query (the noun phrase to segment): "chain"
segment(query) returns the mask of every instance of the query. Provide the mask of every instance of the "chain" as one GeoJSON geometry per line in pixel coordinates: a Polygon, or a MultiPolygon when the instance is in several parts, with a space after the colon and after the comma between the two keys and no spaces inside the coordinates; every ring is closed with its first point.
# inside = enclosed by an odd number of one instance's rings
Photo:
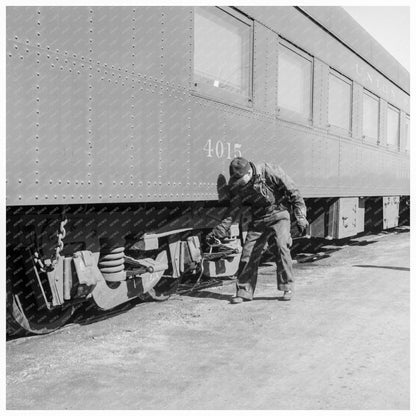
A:
{"type": "Polygon", "coordinates": [[[56,263],[58,258],[64,247],[63,239],[66,237],[66,231],[65,226],[69,220],[66,218],[60,222],[60,229],[57,235],[58,239],[58,243],[56,248],[55,251],[55,257],[53,261],[56,263]]]}
{"type": "Polygon", "coordinates": [[[63,240],[66,236],[66,231],[65,226],[69,220],[66,218],[60,222],[60,226],[59,231],[57,234],[58,241],[55,249],[55,253],[51,256],[50,260],[45,260],[44,263],[40,257],[38,252],[34,252],[34,261],[39,267],[41,272],[48,272],[53,271],[58,261],[59,256],[62,251],[64,247],[64,243],[63,240]]]}

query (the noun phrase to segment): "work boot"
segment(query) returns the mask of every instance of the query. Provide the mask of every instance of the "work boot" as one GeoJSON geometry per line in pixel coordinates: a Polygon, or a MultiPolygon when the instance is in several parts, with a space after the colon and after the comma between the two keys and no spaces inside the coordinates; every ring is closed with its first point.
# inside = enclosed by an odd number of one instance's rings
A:
{"type": "Polygon", "coordinates": [[[288,291],[284,291],[284,293],[281,299],[284,301],[290,301],[292,296],[292,291],[290,290],[286,290],[288,291]]]}
{"type": "Polygon", "coordinates": [[[241,298],[243,297],[235,296],[237,297],[233,297],[230,302],[232,304],[238,304],[242,303],[246,301],[249,301],[249,299],[241,298]]]}

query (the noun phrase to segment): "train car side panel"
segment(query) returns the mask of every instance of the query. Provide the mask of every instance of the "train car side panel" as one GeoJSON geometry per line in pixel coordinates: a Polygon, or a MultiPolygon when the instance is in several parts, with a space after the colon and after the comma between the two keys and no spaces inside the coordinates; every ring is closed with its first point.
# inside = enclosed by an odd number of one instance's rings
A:
{"type": "Polygon", "coordinates": [[[314,58],[314,76],[313,99],[313,123],[314,127],[327,130],[328,120],[327,122],[328,107],[328,90],[326,86],[328,77],[329,67],[317,58],[314,58]]]}
{"type": "Polygon", "coordinates": [[[256,110],[274,115],[276,114],[277,106],[277,48],[278,36],[273,32],[261,25],[262,24],[254,23],[254,46],[255,44],[253,67],[254,74],[253,78],[254,82],[253,89],[253,105],[256,110]]]}
{"type": "Polygon", "coordinates": [[[404,133],[402,127],[399,150],[387,147],[386,112],[390,104],[398,105],[400,120],[406,119],[409,97],[341,44],[292,7],[248,9],[257,20],[248,30],[254,27],[254,103],[236,104],[220,97],[206,95],[191,86],[193,49],[192,8],[70,8],[67,15],[64,8],[8,8],[8,112],[7,135],[8,165],[7,203],[13,205],[100,202],[217,200],[218,179],[228,177],[228,164],[231,158],[240,154],[255,160],[265,160],[283,165],[299,184],[306,197],[331,195],[334,191],[335,162],[341,158],[337,184],[341,185],[340,194],[350,194],[353,186],[357,196],[368,192],[362,178],[374,161],[357,160],[353,148],[374,148],[374,154],[381,153],[385,172],[372,177],[381,184],[390,183],[388,193],[408,193],[408,157],[402,144],[404,133]],[[308,52],[314,54],[313,123],[286,119],[284,114],[277,115],[278,38],[277,30],[302,47],[309,46],[308,52]],[[328,128],[328,74],[330,70],[329,63],[349,75],[353,87],[352,136],[328,128]],[[380,145],[363,144],[360,135],[362,110],[360,94],[364,86],[380,95],[380,145]],[[64,33],[79,22],[79,33],[66,38],[64,33]],[[21,108],[25,108],[18,120],[25,119],[28,123],[10,122],[21,108]],[[19,155],[28,154],[28,163],[22,164],[19,155]],[[314,167],[328,166],[330,175],[319,168],[314,167]],[[302,34],[293,28],[304,24],[302,34]],[[400,173],[386,173],[400,166],[400,173]],[[315,46],[322,41],[325,46],[321,50],[315,46]],[[58,34],[61,21],[64,34],[58,34]]]}
{"type": "Polygon", "coordinates": [[[60,202],[64,200],[71,201],[72,198],[79,200],[81,195],[87,201],[87,196],[91,191],[91,179],[89,173],[91,137],[88,133],[89,128],[88,73],[87,68],[81,68],[79,61],[71,59],[64,59],[60,54],[42,52],[39,57],[36,72],[39,76],[37,96],[39,112],[37,127],[39,139],[38,163],[39,167],[37,177],[35,198],[40,202],[60,202]]]}
{"type": "Polygon", "coordinates": [[[83,62],[86,64],[91,62],[94,32],[92,25],[92,13],[88,7],[75,7],[71,6],[65,7],[58,6],[56,7],[37,7],[37,20],[35,23],[39,31],[39,36],[37,36],[37,41],[42,48],[50,52],[60,53],[68,59],[75,59],[83,62]]]}
{"type": "Polygon", "coordinates": [[[7,159],[6,164],[7,169],[6,174],[7,193],[15,204],[23,203],[29,199],[27,193],[32,196],[35,192],[35,171],[38,171],[37,163],[38,135],[37,130],[38,116],[36,112],[38,105],[36,100],[37,86],[35,78],[36,70],[36,55],[34,51],[27,52],[22,44],[8,41],[8,51],[6,71],[7,81],[7,135],[10,139],[6,140],[7,159]]]}
{"type": "Polygon", "coordinates": [[[242,10],[277,33],[282,34],[287,39],[306,51],[340,71],[346,76],[359,81],[365,86],[387,100],[389,100],[394,104],[406,110],[409,106],[409,96],[403,91],[398,89],[392,82],[385,78],[356,54],[349,50],[336,39],[325,32],[304,15],[298,12],[294,7],[241,7],[242,10]],[[301,26],[302,30],[298,30],[301,26]]]}
{"type": "Polygon", "coordinates": [[[183,199],[190,188],[191,171],[190,167],[191,151],[191,99],[188,93],[178,91],[171,88],[160,87],[160,91],[164,90],[160,104],[159,131],[159,145],[153,148],[154,152],[153,158],[159,158],[160,166],[158,176],[160,191],[160,197],[166,200],[174,196],[179,199],[183,199]],[[159,147],[159,155],[156,150],[159,147]]]}
{"type": "Polygon", "coordinates": [[[187,89],[191,86],[192,80],[193,58],[192,50],[193,26],[193,8],[179,7],[163,7],[162,20],[161,57],[161,79],[168,81],[171,86],[179,87],[187,89]]]}

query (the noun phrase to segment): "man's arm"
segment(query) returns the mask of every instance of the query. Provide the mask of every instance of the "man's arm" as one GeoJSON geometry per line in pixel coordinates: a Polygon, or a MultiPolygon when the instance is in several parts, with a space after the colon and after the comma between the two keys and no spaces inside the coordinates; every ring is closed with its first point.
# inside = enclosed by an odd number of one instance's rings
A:
{"type": "Polygon", "coordinates": [[[227,236],[232,223],[235,221],[239,214],[241,207],[241,198],[237,195],[231,195],[230,200],[230,205],[225,213],[223,218],[220,223],[214,228],[210,234],[211,235],[218,239],[221,239],[227,236]]]}
{"type": "Polygon", "coordinates": [[[290,203],[294,209],[294,214],[299,225],[300,225],[304,228],[301,224],[305,224],[306,220],[306,206],[304,201],[297,187],[292,179],[285,173],[283,169],[277,166],[272,166],[266,163],[265,168],[265,177],[271,181],[275,185],[277,190],[283,194],[286,195],[290,203]]]}

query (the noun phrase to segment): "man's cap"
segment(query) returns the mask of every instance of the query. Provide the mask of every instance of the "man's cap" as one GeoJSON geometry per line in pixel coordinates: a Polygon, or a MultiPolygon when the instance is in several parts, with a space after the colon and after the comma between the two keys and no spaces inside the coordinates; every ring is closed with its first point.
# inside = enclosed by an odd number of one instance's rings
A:
{"type": "Polygon", "coordinates": [[[229,169],[230,173],[230,177],[235,179],[239,179],[249,172],[250,166],[250,165],[249,161],[244,158],[240,157],[236,157],[231,161],[229,169]]]}
{"type": "Polygon", "coordinates": [[[241,182],[241,178],[248,173],[251,167],[250,162],[244,158],[242,157],[236,157],[231,161],[229,169],[230,174],[230,178],[229,185],[235,187],[235,186],[239,186],[241,182]]]}

